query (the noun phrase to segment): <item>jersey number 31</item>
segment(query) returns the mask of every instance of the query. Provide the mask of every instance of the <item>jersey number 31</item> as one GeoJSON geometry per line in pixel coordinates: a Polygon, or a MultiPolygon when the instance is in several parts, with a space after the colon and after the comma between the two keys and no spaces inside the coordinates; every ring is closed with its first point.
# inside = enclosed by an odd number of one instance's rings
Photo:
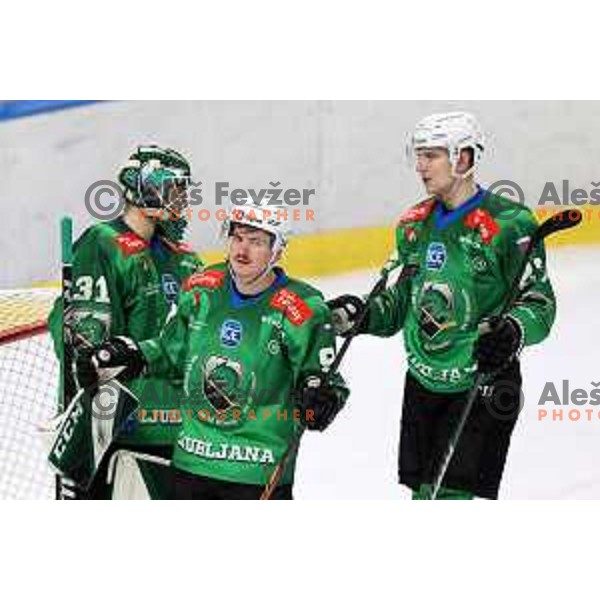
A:
{"type": "Polygon", "coordinates": [[[100,276],[95,282],[93,277],[88,275],[82,275],[75,280],[74,287],[73,300],[80,301],[88,301],[92,300],[99,303],[109,303],[110,301],[105,276],[100,276]],[[95,296],[93,297],[95,291],[95,296]]]}

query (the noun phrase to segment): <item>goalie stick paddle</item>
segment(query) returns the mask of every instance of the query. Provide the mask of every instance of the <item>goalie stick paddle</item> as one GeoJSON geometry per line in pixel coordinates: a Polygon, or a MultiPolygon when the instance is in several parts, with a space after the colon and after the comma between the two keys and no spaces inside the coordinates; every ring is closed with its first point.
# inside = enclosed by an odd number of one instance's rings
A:
{"type": "MultiPolygon", "coordinates": [[[[68,333],[67,320],[70,314],[71,302],[73,250],[73,222],[70,217],[66,216],[61,219],[60,225],[61,247],[61,276],[63,319],[63,347],[62,392],[58,401],[59,414],[66,410],[68,403],[68,399],[74,397],[76,390],[75,380],[73,370],[73,349],[70,337],[68,333]]],[[[61,477],[56,475],[56,499],[62,499],[66,498],[61,477]]]]}
{"type": "MultiPolygon", "coordinates": [[[[579,225],[582,219],[582,213],[577,210],[566,210],[546,220],[539,226],[531,237],[525,250],[520,267],[515,276],[503,307],[499,315],[500,319],[504,317],[512,307],[519,295],[522,278],[534,248],[547,237],[560,231],[579,225]]],[[[431,494],[429,499],[435,500],[455,451],[459,440],[473,405],[478,395],[480,387],[490,375],[478,374],[468,396],[467,401],[461,414],[460,418],[446,449],[441,464],[433,481],[431,494]]]]}
{"type": "MultiPolygon", "coordinates": [[[[370,302],[386,288],[389,274],[398,263],[388,263],[382,270],[379,278],[365,300],[363,309],[349,334],[345,339],[330,368],[326,374],[324,383],[328,383],[337,372],[342,360],[347,352],[352,341],[356,336],[367,317],[370,302]]],[[[284,473],[290,456],[296,452],[299,446],[304,429],[300,426],[293,436],[279,462],[276,466],[261,495],[260,500],[270,500],[284,473]]],[[[418,265],[408,264],[403,267],[395,285],[414,276],[418,270],[418,265]]]]}

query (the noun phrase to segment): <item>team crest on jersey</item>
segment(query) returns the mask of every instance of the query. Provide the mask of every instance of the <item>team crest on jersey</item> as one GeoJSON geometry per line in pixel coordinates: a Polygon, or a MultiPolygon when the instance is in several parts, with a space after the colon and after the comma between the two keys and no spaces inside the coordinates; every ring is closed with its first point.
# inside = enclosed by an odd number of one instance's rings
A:
{"type": "Polygon", "coordinates": [[[428,282],[423,286],[419,303],[419,319],[420,331],[428,340],[432,340],[445,331],[449,330],[457,325],[456,319],[454,314],[455,308],[453,293],[448,283],[428,282]]]}
{"type": "Polygon", "coordinates": [[[243,328],[242,325],[238,320],[229,319],[224,321],[221,327],[220,334],[220,340],[222,345],[229,348],[237,347],[241,344],[243,328]]]}
{"type": "Polygon", "coordinates": [[[256,378],[253,372],[245,373],[242,363],[229,357],[221,355],[210,355],[203,361],[199,358],[190,362],[186,369],[184,381],[184,389],[188,397],[198,402],[196,406],[198,418],[219,427],[237,427],[253,409],[256,384],[256,378]]]}
{"type": "Polygon", "coordinates": [[[426,257],[426,266],[428,270],[440,271],[445,264],[447,257],[447,253],[445,245],[440,242],[432,242],[428,245],[426,257]]]}
{"type": "Polygon", "coordinates": [[[176,303],[179,291],[179,285],[177,281],[173,275],[169,273],[164,273],[161,278],[161,282],[163,293],[169,304],[176,303]]]}
{"type": "Polygon", "coordinates": [[[226,357],[216,356],[211,356],[207,361],[203,373],[203,389],[205,397],[214,409],[224,411],[240,406],[239,389],[241,384],[243,371],[241,364],[226,357]]]}

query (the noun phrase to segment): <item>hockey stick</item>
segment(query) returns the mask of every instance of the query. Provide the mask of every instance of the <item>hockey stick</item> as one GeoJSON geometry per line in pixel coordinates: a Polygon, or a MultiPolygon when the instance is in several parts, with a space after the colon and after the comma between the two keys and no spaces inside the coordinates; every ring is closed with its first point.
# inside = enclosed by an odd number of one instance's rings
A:
{"type": "MultiPolygon", "coordinates": [[[[379,278],[365,300],[363,309],[341,347],[325,376],[324,384],[327,384],[336,373],[352,341],[358,334],[368,314],[370,302],[386,288],[387,283],[390,272],[398,265],[397,261],[388,261],[381,271],[379,278]]],[[[261,495],[260,500],[269,500],[283,476],[289,457],[297,451],[304,431],[304,427],[299,427],[293,436],[279,462],[275,468],[261,495]]],[[[413,264],[406,264],[403,268],[395,284],[396,285],[414,276],[418,270],[418,266],[413,264]]]]}
{"type": "MultiPolygon", "coordinates": [[[[73,246],[73,222],[70,217],[66,216],[61,219],[60,227],[61,243],[61,281],[63,309],[63,369],[62,392],[58,400],[59,415],[64,412],[68,404],[68,397],[72,398],[75,396],[76,388],[73,370],[73,348],[68,326],[66,322],[70,312],[71,305],[73,246]]],[[[71,495],[66,492],[61,476],[56,475],[56,499],[60,500],[71,495]]]]}
{"type": "MultiPolygon", "coordinates": [[[[531,237],[525,250],[520,267],[515,276],[505,302],[498,316],[502,319],[513,306],[521,291],[520,286],[522,278],[534,248],[548,236],[563,230],[577,226],[582,221],[582,213],[577,210],[566,210],[546,220],[539,226],[531,237]]],[[[469,394],[455,430],[446,449],[442,462],[433,482],[430,500],[435,500],[440,488],[473,405],[479,393],[479,388],[488,378],[492,379],[497,373],[478,374],[469,394]]]]}

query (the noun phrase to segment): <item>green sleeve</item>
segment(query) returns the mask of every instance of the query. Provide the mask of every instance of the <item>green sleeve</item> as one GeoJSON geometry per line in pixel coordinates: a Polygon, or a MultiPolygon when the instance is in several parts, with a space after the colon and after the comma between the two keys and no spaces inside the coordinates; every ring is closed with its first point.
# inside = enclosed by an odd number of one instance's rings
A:
{"type": "Polygon", "coordinates": [[[365,332],[379,337],[389,337],[394,335],[402,329],[408,310],[410,302],[410,281],[404,281],[399,284],[395,284],[371,300],[369,306],[368,321],[365,332]]]}
{"type": "MultiPolygon", "coordinates": [[[[410,303],[411,285],[410,280],[405,280],[399,284],[395,283],[370,301],[367,324],[364,332],[380,337],[390,337],[399,332],[403,327],[410,303]]],[[[409,264],[413,251],[413,244],[407,240],[406,227],[402,226],[396,229],[396,240],[398,260],[403,264],[409,264]]]]}
{"type": "Polygon", "coordinates": [[[140,343],[140,348],[148,364],[148,373],[153,376],[172,377],[182,377],[185,369],[185,361],[189,346],[193,347],[196,343],[195,338],[200,336],[209,307],[209,294],[205,291],[191,290],[180,295],[177,307],[173,314],[169,316],[159,336],[140,343]]]}
{"type": "MultiPolygon", "coordinates": [[[[556,309],[556,301],[552,286],[547,273],[546,264],[546,255],[543,242],[540,242],[533,251],[521,282],[520,292],[514,307],[509,314],[516,319],[521,326],[524,336],[524,346],[532,345],[543,341],[548,335],[555,319],[556,309]]],[[[533,214],[527,210],[522,210],[510,223],[503,238],[502,264],[508,286],[513,281],[522,260],[523,248],[527,240],[531,237],[538,226],[533,214]]]]}
{"type": "MultiPolygon", "coordinates": [[[[331,321],[331,314],[322,297],[318,296],[313,296],[304,300],[313,314],[301,325],[295,325],[286,319],[284,325],[286,347],[294,375],[294,387],[300,386],[308,375],[325,375],[336,356],[335,335],[331,321]]],[[[337,373],[331,378],[330,382],[342,400],[346,399],[350,393],[341,374],[337,373]]]]}

